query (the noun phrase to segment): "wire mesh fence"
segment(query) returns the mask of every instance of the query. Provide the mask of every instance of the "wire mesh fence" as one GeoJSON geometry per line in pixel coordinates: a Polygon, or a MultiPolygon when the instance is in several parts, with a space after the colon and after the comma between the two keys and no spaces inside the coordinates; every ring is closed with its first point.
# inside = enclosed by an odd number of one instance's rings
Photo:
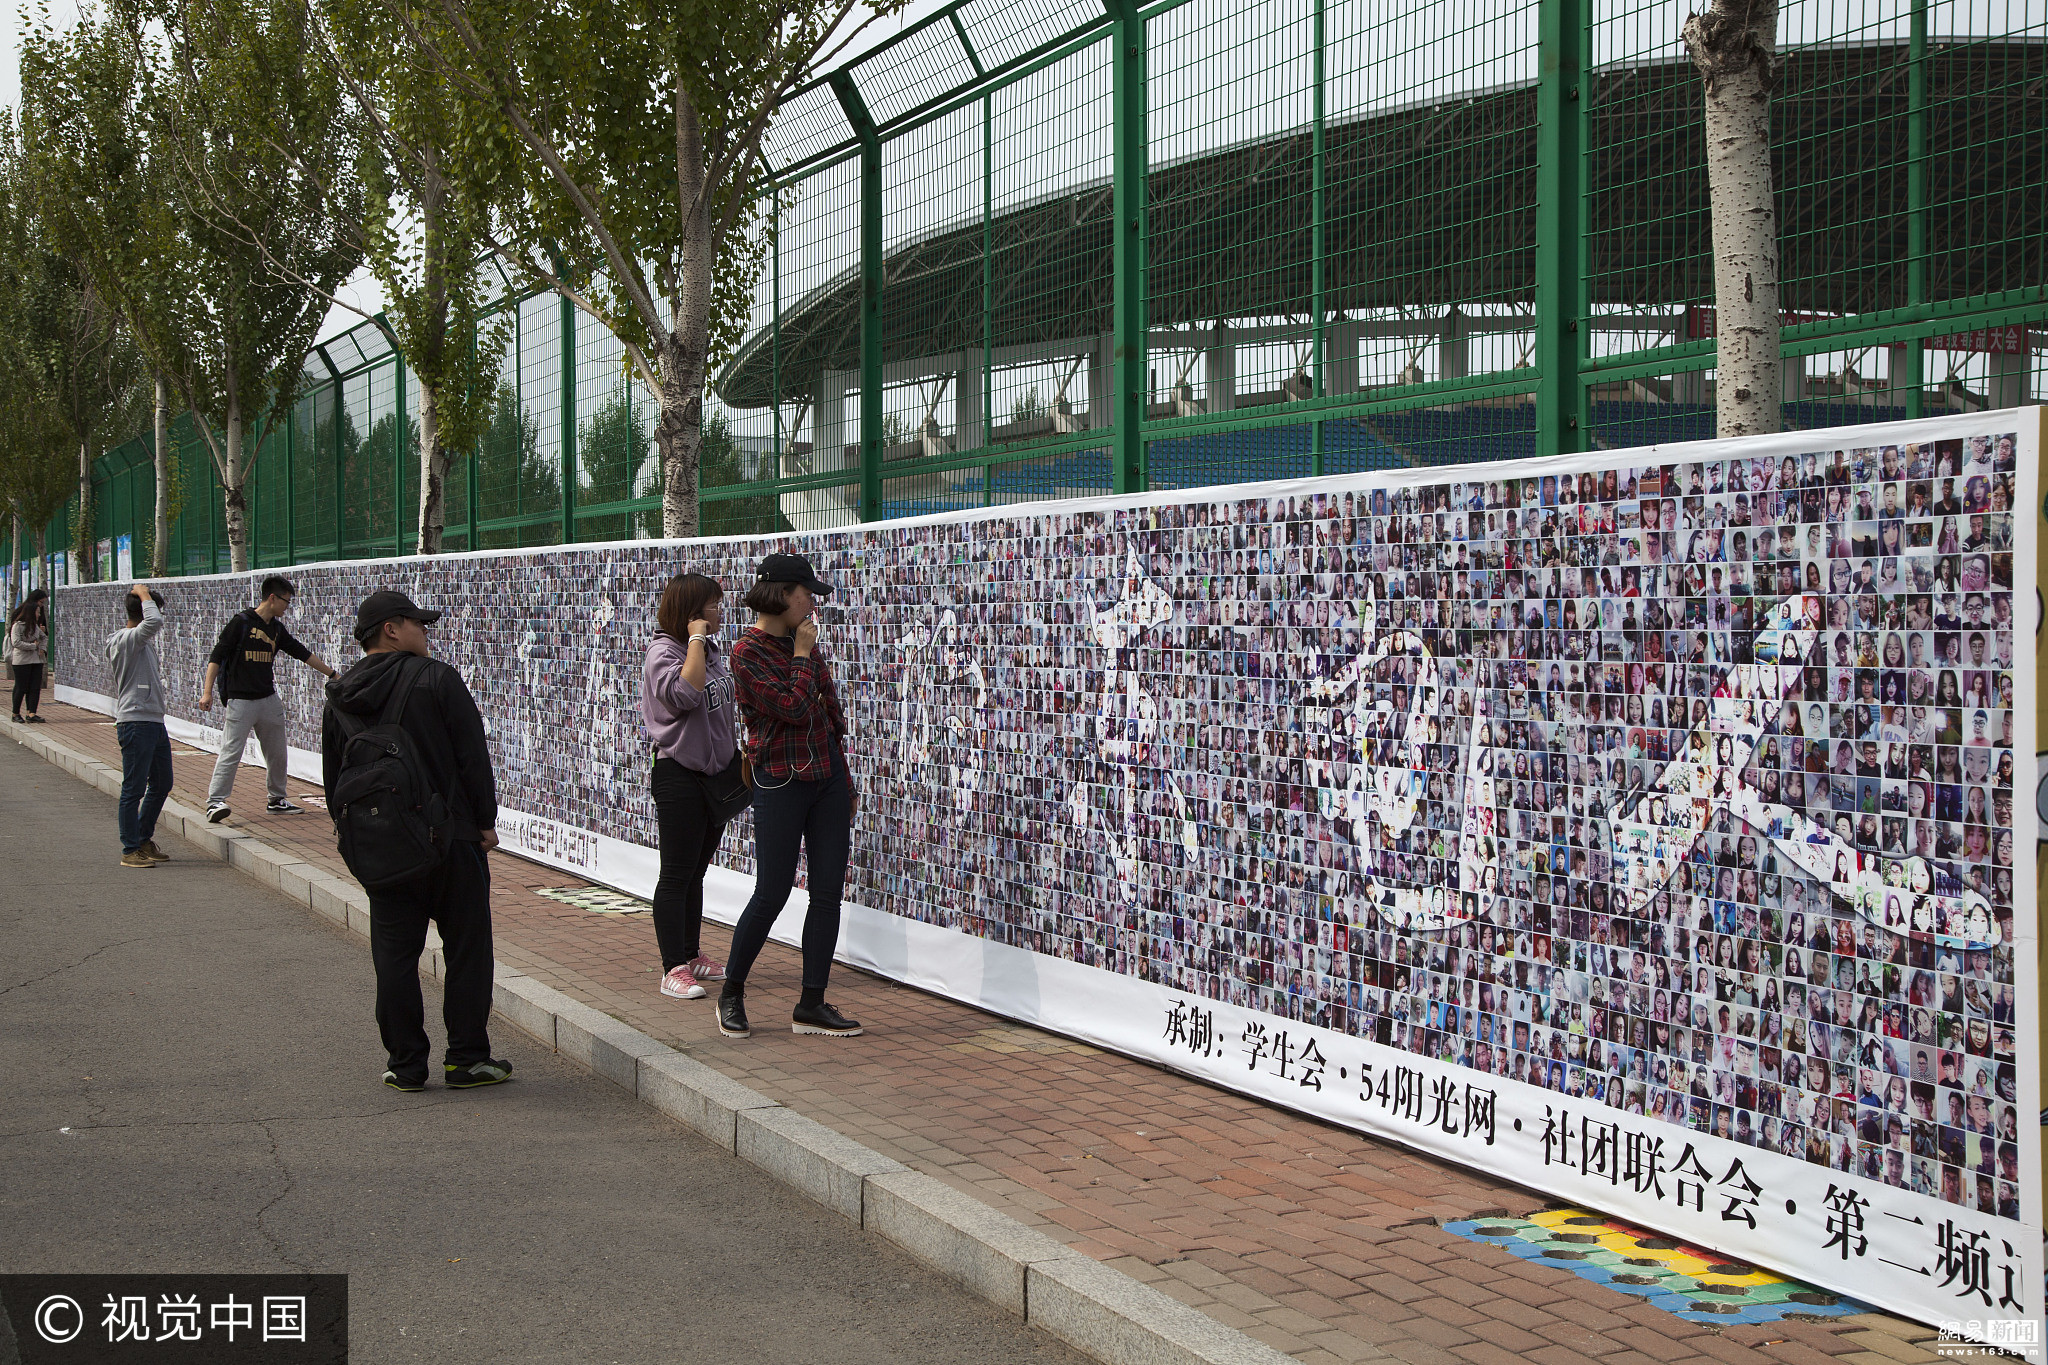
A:
{"type": "MultiPolygon", "coordinates": [[[[741,342],[714,373],[706,405],[700,524],[710,535],[816,528],[1000,503],[1674,442],[1713,435],[1715,306],[1699,78],[1683,50],[1684,0],[1161,0],[958,0],[788,100],[774,127],[763,188],[766,262],[741,342]]],[[[2048,12],[2026,0],[1792,0],[1782,8],[1772,144],[1782,255],[1785,423],[1801,429],[2027,402],[2043,392],[2048,300],[2048,12]]],[[[661,536],[657,409],[606,329],[553,296],[507,297],[512,326],[484,436],[447,478],[446,543],[451,550],[661,536]]],[[[419,388],[379,328],[367,323],[320,346],[295,409],[265,439],[248,484],[252,558],[261,565],[405,553],[417,548],[419,388]]],[[[146,434],[105,454],[94,475],[91,562],[64,570],[102,578],[148,564],[155,482],[146,434]]],[[[172,423],[170,572],[208,572],[229,563],[218,478],[190,420],[172,423]]],[[[72,548],[69,510],[39,540],[52,555],[72,548]]],[[[34,557],[32,532],[7,561],[34,557]]]]}

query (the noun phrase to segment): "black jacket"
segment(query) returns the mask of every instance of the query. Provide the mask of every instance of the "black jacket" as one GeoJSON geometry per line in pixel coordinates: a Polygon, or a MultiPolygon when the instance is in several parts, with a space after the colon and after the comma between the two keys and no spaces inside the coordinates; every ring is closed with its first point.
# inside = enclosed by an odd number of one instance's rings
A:
{"type": "Polygon", "coordinates": [[[288,632],[281,621],[266,622],[256,610],[250,607],[236,614],[222,629],[208,661],[220,667],[219,686],[223,699],[261,699],[274,693],[273,657],[278,651],[304,662],[312,652],[288,632]]]}
{"type": "Polygon", "coordinates": [[[473,698],[457,670],[445,663],[394,650],[367,655],[327,684],[322,724],[323,783],[330,794],[336,786],[346,734],[337,710],[376,725],[399,677],[401,664],[426,668],[397,721],[415,741],[427,775],[448,805],[452,838],[477,841],[483,830],[495,827],[498,811],[494,776],[482,718],[473,698]]]}

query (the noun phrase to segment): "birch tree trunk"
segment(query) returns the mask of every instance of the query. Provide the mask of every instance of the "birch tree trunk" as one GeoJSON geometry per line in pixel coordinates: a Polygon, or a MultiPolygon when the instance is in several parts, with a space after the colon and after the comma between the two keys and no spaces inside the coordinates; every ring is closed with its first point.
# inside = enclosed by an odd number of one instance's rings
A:
{"type": "Polygon", "coordinates": [[[1713,0],[1706,14],[1689,14],[1682,31],[1687,50],[1703,78],[1716,305],[1717,432],[1722,438],[1781,430],[1779,269],[1770,139],[1770,99],[1776,76],[1777,0],[1713,0]]]}
{"type": "Polygon", "coordinates": [[[81,440],[78,460],[79,476],[78,511],[75,535],[78,572],[85,576],[85,581],[91,581],[93,576],[94,522],[91,491],[89,444],[81,440]]]}
{"type": "Polygon", "coordinates": [[[420,421],[418,547],[420,555],[443,552],[448,454],[441,439],[441,388],[449,382],[445,354],[449,344],[464,344],[448,336],[449,303],[448,262],[445,258],[449,184],[433,162],[425,170],[421,209],[424,226],[421,289],[427,319],[426,336],[414,338],[419,353],[415,370],[420,380],[419,417],[420,421]]]}
{"type": "Polygon", "coordinates": [[[228,537],[231,556],[231,570],[238,573],[247,571],[250,566],[249,535],[247,508],[243,421],[240,413],[231,409],[225,423],[226,468],[223,473],[224,522],[228,537]]]}
{"type": "Polygon", "coordinates": [[[445,490],[449,458],[440,438],[438,391],[436,387],[422,384],[419,395],[419,477],[418,554],[429,555],[442,553],[444,540],[445,490]]]}
{"type": "Polygon", "coordinates": [[[662,469],[664,535],[671,538],[695,537],[700,531],[699,479],[701,462],[703,405],[708,357],[708,328],[716,253],[709,206],[704,193],[704,150],[696,111],[678,79],[675,92],[678,193],[685,220],[686,239],[671,301],[670,330],[658,343],[659,415],[654,434],[662,469]]]}
{"type": "Polygon", "coordinates": [[[150,559],[150,575],[159,578],[165,576],[169,530],[169,470],[168,465],[169,427],[169,395],[167,380],[159,372],[155,379],[153,472],[154,478],[154,507],[152,545],[150,559]]]}

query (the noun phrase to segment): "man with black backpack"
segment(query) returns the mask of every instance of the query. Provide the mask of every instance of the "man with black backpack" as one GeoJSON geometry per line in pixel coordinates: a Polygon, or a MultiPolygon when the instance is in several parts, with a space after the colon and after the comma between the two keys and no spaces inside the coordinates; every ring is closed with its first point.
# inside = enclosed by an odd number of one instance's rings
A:
{"type": "Polygon", "coordinates": [[[458,671],[431,657],[426,629],[441,613],[419,608],[401,592],[379,590],[359,606],[354,633],[366,656],[328,685],[322,733],[325,790],[343,858],[370,895],[371,947],[377,978],[376,1020],[389,1058],[384,1083],[403,1092],[424,1089],[430,1054],[418,968],[430,919],[440,927],[444,958],[445,1084],[463,1089],[508,1080],[511,1063],[491,1058],[487,1030],[494,976],[487,851],[497,845],[495,783],[481,715],[458,671]]]}

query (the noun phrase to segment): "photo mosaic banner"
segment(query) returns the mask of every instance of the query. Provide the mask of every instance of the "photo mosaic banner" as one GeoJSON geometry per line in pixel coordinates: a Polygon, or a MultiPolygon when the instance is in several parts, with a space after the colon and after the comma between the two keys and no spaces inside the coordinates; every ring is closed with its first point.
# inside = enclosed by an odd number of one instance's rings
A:
{"type": "MultiPolygon", "coordinates": [[[[852,769],[863,792],[842,954],[886,974],[1474,1166],[1971,1335],[2035,1349],[2043,1292],[2036,895],[2017,853],[2034,776],[2040,416],[2029,410],[1578,457],[1026,506],[763,539],[575,547],[297,568],[293,630],[332,661],[356,657],[345,628],[364,593],[392,585],[447,613],[432,637],[477,692],[492,734],[510,847],[644,895],[657,871],[638,678],[661,584],[685,569],[717,576],[734,615],[760,555],[796,549],[835,585],[820,637],[848,704],[852,769]]],[[[214,632],[254,592],[247,576],[171,581],[163,654],[186,737],[207,738],[192,702],[214,632]]],[[[116,620],[118,588],[60,593],[59,695],[105,707],[100,639],[116,620]]],[[[745,816],[726,837],[713,902],[729,918],[743,901],[752,843],[745,816]]],[[[317,678],[283,665],[295,745],[317,744],[317,678]]]]}

